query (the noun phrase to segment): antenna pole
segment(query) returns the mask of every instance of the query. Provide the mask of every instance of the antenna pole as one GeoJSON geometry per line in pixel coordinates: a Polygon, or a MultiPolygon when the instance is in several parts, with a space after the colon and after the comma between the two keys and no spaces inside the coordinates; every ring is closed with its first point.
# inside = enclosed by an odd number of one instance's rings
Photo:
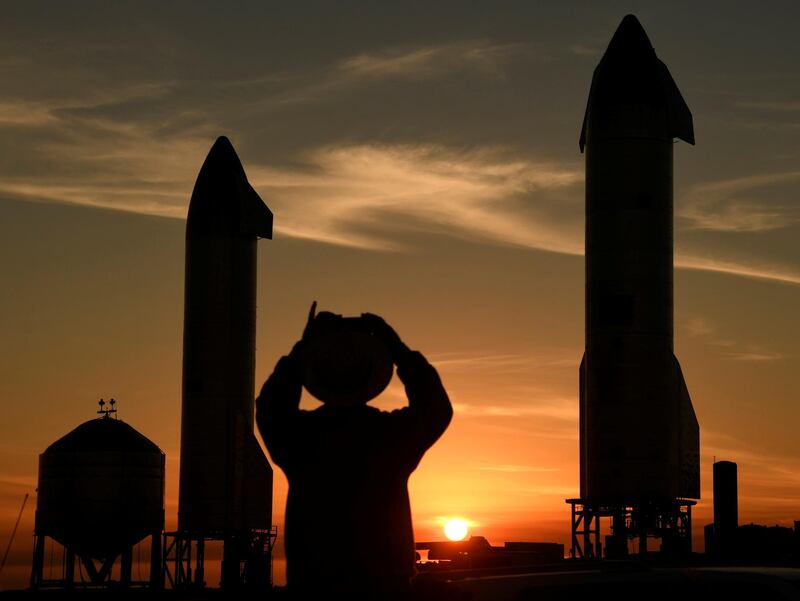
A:
{"type": "Polygon", "coordinates": [[[111,398],[108,404],[108,408],[104,408],[107,404],[102,397],[98,403],[100,409],[95,413],[102,415],[104,419],[110,418],[112,414],[116,417],[117,411],[116,406],[116,400],[113,398],[111,398]]]}

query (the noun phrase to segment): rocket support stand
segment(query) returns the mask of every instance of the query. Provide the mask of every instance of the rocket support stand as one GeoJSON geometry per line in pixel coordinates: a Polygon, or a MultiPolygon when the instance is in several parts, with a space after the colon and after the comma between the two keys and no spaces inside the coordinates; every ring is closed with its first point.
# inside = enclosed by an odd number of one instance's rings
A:
{"type": "Polygon", "coordinates": [[[194,533],[177,531],[164,533],[163,544],[163,572],[165,579],[173,589],[205,588],[205,541],[222,541],[224,546],[221,570],[222,588],[231,591],[246,588],[252,590],[268,589],[272,584],[272,553],[277,535],[277,527],[273,526],[270,530],[255,530],[233,533],[194,533]]]}
{"type": "Polygon", "coordinates": [[[660,551],[665,554],[684,555],[691,553],[692,546],[691,533],[691,508],[697,503],[693,500],[679,499],[670,499],[654,502],[620,503],[591,503],[582,499],[566,499],[571,508],[571,541],[570,558],[577,559],[621,558],[628,555],[628,542],[632,539],[638,539],[638,556],[643,557],[648,553],[648,538],[660,538],[662,542],[660,551]],[[610,534],[606,539],[605,555],[601,538],[601,518],[610,518],[610,534]]]}

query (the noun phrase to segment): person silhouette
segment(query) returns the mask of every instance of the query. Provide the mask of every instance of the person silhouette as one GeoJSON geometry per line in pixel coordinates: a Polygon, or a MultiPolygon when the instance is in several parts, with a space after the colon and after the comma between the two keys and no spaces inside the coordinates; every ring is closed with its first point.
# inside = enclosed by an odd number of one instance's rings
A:
{"type": "Polygon", "coordinates": [[[452,406],[438,374],[421,353],[409,349],[383,318],[367,313],[358,318],[345,318],[324,311],[316,315],[314,302],[303,336],[288,355],[282,357],[265,383],[256,401],[258,427],[272,459],[285,473],[289,484],[285,523],[287,589],[299,597],[379,599],[402,598],[410,593],[410,580],[415,572],[415,552],[407,480],[426,452],[446,430],[452,418],[452,406]],[[378,394],[391,378],[393,364],[405,389],[409,405],[389,413],[367,405],[370,396],[378,394]],[[299,410],[303,383],[322,398],[324,404],[313,410],[299,410]],[[364,357],[358,358],[359,351],[378,366],[379,380],[365,395],[365,375],[364,357]],[[380,368],[382,351],[388,362],[388,378],[380,368]],[[356,339],[358,348],[343,348],[356,339]],[[337,368],[326,373],[326,361],[337,368]],[[320,350],[319,339],[329,346],[320,350]]]}

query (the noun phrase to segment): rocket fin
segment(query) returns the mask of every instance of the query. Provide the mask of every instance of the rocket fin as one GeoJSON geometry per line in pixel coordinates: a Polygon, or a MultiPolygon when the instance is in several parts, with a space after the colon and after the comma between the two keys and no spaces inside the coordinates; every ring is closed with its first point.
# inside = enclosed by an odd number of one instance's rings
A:
{"type": "Polygon", "coordinates": [[[699,425],[679,362],[676,357],[672,355],[674,363],[675,390],[679,397],[680,409],[679,454],[680,479],[678,496],[682,498],[695,499],[700,499],[699,433],[699,425]]]}

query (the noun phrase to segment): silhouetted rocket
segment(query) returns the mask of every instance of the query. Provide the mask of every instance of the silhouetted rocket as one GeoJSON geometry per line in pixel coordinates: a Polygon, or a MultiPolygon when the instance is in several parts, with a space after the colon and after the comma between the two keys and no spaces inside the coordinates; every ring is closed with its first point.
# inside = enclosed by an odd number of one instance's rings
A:
{"type": "Polygon", "coordinates": [[[673,138],[679,138],[694,145],[692,116],[665,64],[658,59],[643,28],[632,14],[622,20],[594,74],[580,138],[580,149],[586,152],[586,348],[580,371],[580,434],[581,496],[585,501],[624,503],[681,498],[699,498],[699,428],[679,364],[673,353],[673,138]]]}
{"type": "Polygon", "coordinates": [[[227,138],[221,136],[212,147],[198,175],[190,202],[186,230],[185,296],[180,480],[178,530],[201,537],[226,538],[247,530],[271,528],[272,470],[254,435],[254,407],[257,238],[272,238],[272,214],[248,182],[236,152],[227,138]]]}

